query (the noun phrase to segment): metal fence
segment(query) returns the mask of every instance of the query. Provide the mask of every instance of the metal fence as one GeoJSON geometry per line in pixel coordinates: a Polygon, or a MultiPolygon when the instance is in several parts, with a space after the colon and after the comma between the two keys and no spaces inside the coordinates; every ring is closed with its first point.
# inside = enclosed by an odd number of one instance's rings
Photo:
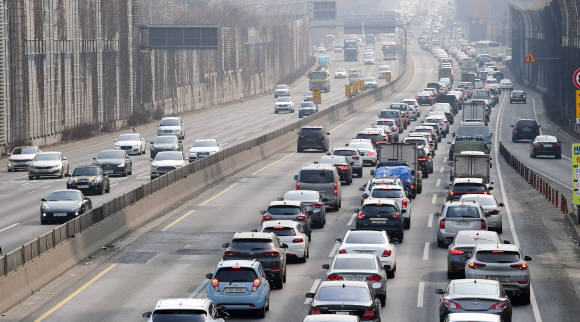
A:
{"type": "Polygon", "coordinates": [[[576,124],[575,94],[576,88],[572,81],[574,72],[580,65],[580,24],[579,20],[580,4],[577,0],[553,0],[541,9],[533,10],[524,10],[511,5],[510,9],[512,20],[512,60],[509,66],[515,75],[522,80],[526,86],[533,88],[543,94],[543,98],[548,116],[558,124],[580,132],[580,128],[576,124]],[[531,51],[538,63],[524,63],[524,60],[531,51]]]}
{"type": "Polygon", "coordinates": [[[184,167],[175,170],[132,190],[62,225],[7,254],[0,259],[4,270],[0,272],[0,276],[5,276],[15,271],[29,262],[95,225],[128,207],[176,182],[229,158],[282,136],[298,129],[305,125],[327,117],[335,113],[339,109],[353,102],[378,93],[388,87],[397,85],[406,68],[406,64],[402,66],[399,78],[390,83],[359,95],[351,99],[334,105],[313,115],[261,136],[230,147],[219,152],[193,162],[184,167]]]}

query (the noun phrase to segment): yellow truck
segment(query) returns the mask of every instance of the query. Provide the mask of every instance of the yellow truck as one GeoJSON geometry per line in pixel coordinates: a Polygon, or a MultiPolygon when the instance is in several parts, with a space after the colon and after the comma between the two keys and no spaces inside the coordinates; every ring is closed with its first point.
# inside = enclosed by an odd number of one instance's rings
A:
{"type": "Polygon", "coordinates": [[[309,90],[311,91],[315,88],[319,88],[326,93],[330,91],[330,74],[328,70],[324,68],[317,68],[317,69],[309,71],[308,75],[309,81],[309,90]]]}

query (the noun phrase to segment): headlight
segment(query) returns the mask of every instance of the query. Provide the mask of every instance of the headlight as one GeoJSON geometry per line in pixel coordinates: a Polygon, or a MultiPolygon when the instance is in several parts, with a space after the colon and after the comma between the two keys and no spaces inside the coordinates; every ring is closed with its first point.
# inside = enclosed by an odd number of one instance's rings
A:
{"type": "Polygon", "coordinates": [[[114,147],[119,147],[119,145],[120,144],[116,143],[115,142],[114,147]]]}
{"type": "Polygon", "coordinates": [[[53,165],[52,168],[58,168],[62,165],[53,165]]]}
{"type": "Polygon", "coordinates": [[[46,211],[50,210],[50,208],[48,204],[44,203],[42,206],[42,210],[46,211]]]}
{"type": "Polygon", "coordinates": [[[81,205],[82,204],[78,204],[76,205],[71,209],[74,211],[76,211],[80,209],[81,205]]]}
{"type": "Polygon", "coordinates": [[[73,180],[72,178],[68,180],[68,184],[73,184],[74,182],[74,178],[73,180]]]}
{"type": "Polygon", "coordinates": [[[154,170],[156,170],[158,166],[156,163],[152,163],[151,165],[151,169],[154,170]]]}
{"type": "Polygon", "coordinates": [[[116,166],[118,167],[124,167],[125,165],[125,163],[121,163],[116,166]]]}
{"type": "Polygon", "coordinates": [[[100,178],[96,178],[94,179],[93,179],[92,183],[97,184],[102,180],[100,178]]]}

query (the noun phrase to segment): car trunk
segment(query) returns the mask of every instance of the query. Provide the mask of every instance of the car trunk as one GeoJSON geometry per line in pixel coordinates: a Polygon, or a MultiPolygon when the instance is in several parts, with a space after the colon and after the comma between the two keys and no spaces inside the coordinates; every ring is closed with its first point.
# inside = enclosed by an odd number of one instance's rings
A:
{"type": "Polygon", "coordinates": [[[456,233],[463,230],[482,230],[482,219],[478,218],[445,218],[445,233],[456,233]]]}
{"type": "Polygon", "coordinates": [[[320,306],[317,306],[320,310],[322,314],[326,314],[349,315],[354,315],[358,316],[362,318],[368,306],[363,304],[358,305],[354,304],[350,304],[344,303],[338,304],[334,302],[326,303],[328,302],[321,302],[320,306]]]}
{"type": "Polygon", "coordinates": [[[489,311],[490,307],[500,302],[499,300],[490,298],[486,299],[487,298],[475,297],[471,297],[467,298],[459,298],[451,299],[451,301],[458,304],[466,311],[489,311]]]}
{"type": "Polygon", "coordinates": [[[476,255],[475,259],[477,263],[485,264],[485,267],[475,269],[476,278],[494,280],[498,281],[501,283],[516,283],[522,280],[522,270],[518,267],[512,267],[512,265],[518,265],[520,257],[518,252],[508,251],[479,251],[476,255]]]}
{"type": "Polygon", "coordinates": [[[368,276],[370,276],[377,275],[375,271],[368,270],[368,271],[363,270],[359,269],[346,269],[342,270],[337,270],[332,272],[332,275],[337,275],[343,278],[342,279],[342,280],[347,281],[366,281],[368,276]]]}
{"type": "Polygon", "coordinates": [[[232,267],[232,268],[221,268],[216,274],[214,278],[218,280],[219,284],[220,294],[237,295],[244,295],[252,293],[253,282],[257,277],[253,269],[241,267],[237,268],[232,267]]]}

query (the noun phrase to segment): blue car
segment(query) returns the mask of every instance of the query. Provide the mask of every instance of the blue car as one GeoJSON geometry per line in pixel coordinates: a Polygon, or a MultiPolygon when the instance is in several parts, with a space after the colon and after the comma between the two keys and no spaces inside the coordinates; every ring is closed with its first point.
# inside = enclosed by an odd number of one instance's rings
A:
{"type": "Polygon", "coordinates": [[[219,310],[246,310],[255,311],[260,319],[265,317],[265,312],[269,310],[270,298],[270,286],[266,275],[260,262],[256,260],[221,260],[214,273],[210,273],[206,275],[210,282],[207,296],[216,306],[219,310]]]}

